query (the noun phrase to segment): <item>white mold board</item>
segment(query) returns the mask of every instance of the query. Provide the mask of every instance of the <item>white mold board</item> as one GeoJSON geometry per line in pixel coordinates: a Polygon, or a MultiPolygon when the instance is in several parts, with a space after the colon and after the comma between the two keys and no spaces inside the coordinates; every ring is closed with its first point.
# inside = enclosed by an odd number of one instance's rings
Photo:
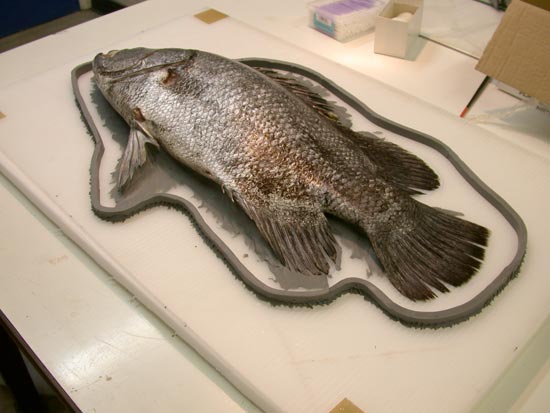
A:
{"type": "Polygon", "coordinates": [[[237,280],[204,242],[187,218],[176,210],[153,208],[130,218],[121,225],[102,221],[91,212],[89,194],[89,164],[94,145],[84,128],[70,88],[70,70],[78,64],[91,59],[91,55],[5,88],[0,95],[0,107],[7,117],[0,120],[0,170],[100,264],[205,357],[264,411],[326,412],[346,397],[368,413],[395,411],[422,412],[466,412],[485,393],[513,359],[515,349],[525,344],[543,321],[548,311],[547,265],[544,256],[550,233],[543,206],[549,204],[547,159],[520,150],[489,133],[347,69],[255,31],[229,18],[208,26],[189,16],[116,44],[106,44],[96,52],[133,46],[200,48],[233,58],[260,57],[296,62],[325,75],[384,115],[444,141],[491,187],[513,206],[529,227],[530,251],[518,280],[511,283],[497,299],[477,317],[450,328],[437,330],[408,328],[392,320],[359,295],[347,294],[329,305],[310,308],[275,307],[259,299],[237,280]]]}

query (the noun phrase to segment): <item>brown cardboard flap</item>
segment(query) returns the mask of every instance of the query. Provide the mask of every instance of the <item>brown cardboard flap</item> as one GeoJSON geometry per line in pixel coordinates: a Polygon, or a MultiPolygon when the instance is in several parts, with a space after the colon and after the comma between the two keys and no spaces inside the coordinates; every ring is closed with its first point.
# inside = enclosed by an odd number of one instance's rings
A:
{"type": "Polygon", "coordinates": [[[514,0],[509,6],[492,38],[486,48],[478,64],[476,69],[545,103],[550,104],[550,11],[522,0],[514,0]]]}
{"type": "Polygon", "coordinates": [[[549,11],[550,11],[550,2],[547,1],[549,0],[522,0],[527,3],[543,9],[549,11]]]}

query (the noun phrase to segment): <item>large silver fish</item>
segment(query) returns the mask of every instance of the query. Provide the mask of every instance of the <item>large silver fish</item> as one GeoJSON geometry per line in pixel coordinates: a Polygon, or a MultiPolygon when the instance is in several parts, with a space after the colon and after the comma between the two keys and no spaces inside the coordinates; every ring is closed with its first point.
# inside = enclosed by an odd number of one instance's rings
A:
{"type": "Polygon", "coordinates": [[[327,274],[337,254],[336,242],[329,227],[326,215],[333,215],[356,226],[367,235],[391,283],[403,294],[413,300],[425,300],[435,296],[434,290],[448,291],[447,285],[458,286],[468,280],[480,266],[488,236],[485,228],[420,203],[410,196],[439,186],[438,176],[421,159],[393,144],[365,133],[355,132],[343,126],[324,100],[303,86],[275,72],[252,68],[242,63],[209,53],[194,50],[137,48],[100,54],[93,61],[95,81],[105,97],[131,127],[128,143],[122,158],[117,184],[122,191],[148,157],[146,144],[161,147],[179,162],[218,183],[229,197],[247,213],[284,265],[303,274],[327,274]]]}

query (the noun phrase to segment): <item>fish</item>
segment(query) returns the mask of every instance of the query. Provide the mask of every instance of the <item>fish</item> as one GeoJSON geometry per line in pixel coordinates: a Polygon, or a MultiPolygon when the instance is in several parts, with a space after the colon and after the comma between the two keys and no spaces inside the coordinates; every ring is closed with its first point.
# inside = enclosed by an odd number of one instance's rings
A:
{"type": "Polygon", "coordinates": [[[189,49],[161,49],[133,48],[97,54],[92,63],[94,81],[105,98],[130,127],[128,141],[121,158],[115,187],[123,193],[144,163],[152,162],[150,152],[161,148],[182,165],[211,180],[248,215],[283,266],[298,273],[312,276],[329,275],[338,256],[338,243],[331,230],[328,218],[333,217],[347,222],[368,238],[387,278],[402,295],[413,301],[431,299],[465,283],[481,268],[490,232],[483,226],[421,202],[417,198],[441,185],[437,173],[416,155],[372,133],[356,131],[343,123],[330,103],[306,85],[276,70],[249,66],[242,62],[204,51],[189,49]]]}

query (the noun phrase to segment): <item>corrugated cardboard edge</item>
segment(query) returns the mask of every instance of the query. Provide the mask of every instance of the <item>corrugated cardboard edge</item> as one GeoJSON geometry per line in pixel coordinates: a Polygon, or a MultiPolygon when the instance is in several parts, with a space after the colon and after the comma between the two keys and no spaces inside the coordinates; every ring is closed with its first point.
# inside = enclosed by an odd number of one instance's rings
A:
{"type": "Polygon", "coordinates": [[[514,0],[508,8],[476,67],[476,69],[545,103],[550,104],[550,11],[522,0],[514,0]]]}

